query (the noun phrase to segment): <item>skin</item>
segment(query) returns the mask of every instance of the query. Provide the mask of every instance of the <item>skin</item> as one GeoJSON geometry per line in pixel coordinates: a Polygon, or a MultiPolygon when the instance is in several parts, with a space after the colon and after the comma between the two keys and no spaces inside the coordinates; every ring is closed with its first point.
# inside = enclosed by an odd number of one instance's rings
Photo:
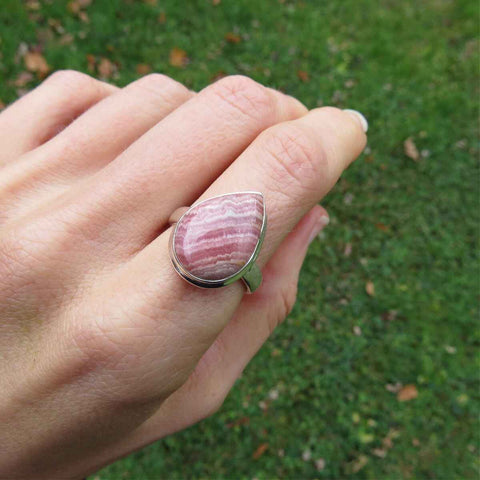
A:
{"type": "Polygon", "coordinates": [[[57,72],[0,114],[0,423],[0,478],[79,478],[151,442],[186,427],[215,412],[251,358],[294,305],[300,269],[310,241],[328,221],[326,211],[316,203],[331,189],[345,168],[362,152],[367,139],[357,115],[329,107],[310,110],[293,98],[240,76],[227,77],[195,94],[165,75],[148,75],[121,90],[74,71],[57,72]],[[175,209],[215,195],[244,190],[263,191],[270,223],[258,262],[264,273],[263,285],[252,295],[245,295],[241,282],[216,290],[199,289],[183,281],[174,271],[168,253],[169,217],[175,209]]]}

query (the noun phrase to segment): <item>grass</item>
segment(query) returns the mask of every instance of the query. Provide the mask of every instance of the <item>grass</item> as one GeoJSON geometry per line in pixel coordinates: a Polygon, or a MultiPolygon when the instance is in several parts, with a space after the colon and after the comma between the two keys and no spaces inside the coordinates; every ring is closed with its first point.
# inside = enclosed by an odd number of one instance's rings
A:
{"type": "MultiPolygon", "coordinates": [[[[41,46],[51,68],[72,68],[89,72],[87,55],[108,59],[116,65],[111,81],[123,85],[137,78],[136,65],[147,64],[198,90],[220,75],[242,73],[296,96],[310,107],[329,104],[361,110],[370,121],[369,145],[364,155],[352,166],[325,201],[333,222],[312,246],[301,276],[298,305],[252,362],[217,415],[188,430],[161,441],[99,472],[92,479],[146,479],[213,478],[217,479],[326,478],[392,479],[401,478],[473,479],[479,477],[479,348],[478,307],[479,279],[478,248],[479,229],[478,124],[478,4],[472,0],[405,0],[282,1],[224,0],[216,6],[210,1],[145,1],[95,0],[87,10],[89,24],[72,14],[64,1],[38,1],[26,5],[16,0],[3,0],[0,12],[0,98],[5,104],[17,97],[17,88],[11,83],[25,67],[15,57],[21,42],[41,46]],[[418,398],[400,403],[392,389],[395,383],[416,385],[418,398]],[[190,61],[183,69],[169,65],[169,52],[175,47],[185,50],[190,61]],[[422,156],[417,162],[406,156],[403,144],[411,136],[422,156]],[[62,46],[63,32],[54,32],[48,20],[58,20],[74,42],[62,46]],[[236,44],[223,39],[229,31],[240,37],[236,44]],[[262,443],[269,447],[255,460],[253,454],[262,443]],[[366,282],[374,282],[375,296],[366,294],[366,282]]],[[[22,88],[33,87],[37,79],[22,88]]]]}

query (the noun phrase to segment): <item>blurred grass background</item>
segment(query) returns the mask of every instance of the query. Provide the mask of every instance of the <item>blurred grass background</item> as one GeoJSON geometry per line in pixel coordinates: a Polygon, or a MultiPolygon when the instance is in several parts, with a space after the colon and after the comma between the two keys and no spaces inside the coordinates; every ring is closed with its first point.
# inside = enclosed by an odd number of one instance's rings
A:
{"type": "Polygon", "coordinates": [[[241,73],[300,98],[308,107],[327,105],[359,109],[370,121],[369,147],[324,201],[333,221],[322,236],[314,242],[303,270],[297,307],[250,365],[217,415],[186,431],[163,440],[97,473],[91,479],[270,478],[415,478],[462,479],[479,477],[479,341],[478,308],[479,282],[478,246],[479,226],[478,126],[479,6],[474,0],[347,0],[337,1],[245,0],[149,1],[119,0],[30,1],[2,0],[0,7],[0,105],[5,105],[35,86],[49,70],[75,68],[123,86],[148,71],[163,72],[197,90],[223,75],[241,73]]]}

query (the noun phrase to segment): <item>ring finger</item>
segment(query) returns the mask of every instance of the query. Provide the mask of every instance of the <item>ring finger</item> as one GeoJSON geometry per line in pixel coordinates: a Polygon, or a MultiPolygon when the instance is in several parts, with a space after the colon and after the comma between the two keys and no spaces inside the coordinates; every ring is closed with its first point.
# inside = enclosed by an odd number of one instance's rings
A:
{"type": "MultiPolygon", "coordinates": [[[[302,118],[274,126],[262,133],[250,146],[211,186],[200,199],[235,191],[256,190],[264,193],[269,224],[258,263],[263,266],[303,215],[331,189],[345,168],[360,154],[366,143],[365,129],[357,116],[334,108],[320,108],[312,111],[302,118]]],[[[127,343],[129,351],[141,350],[143,362],[138,376],[143,379],[141,385],[128,385],[129,392],[135,391],[135,395],[152,395],[152,385],[160,385],[158,364],[166,368],[162,359],[168,358],[175,367],[178,381],[186,377],[232,316],[241,301],[244,289],[239,281],[223,289],[202,290],[186,283],[174,271],[168,254],[169,234],[168,230],[140,252],[118,272],[111,285],[113,302],[116,294],[133,299],[141,298],[141,305],[133,304],[125,308],[140,309],[142,320],[132,322],[132,315],[114,320],[105,318],[101,330],[111,337],[113,343],[127,343]],[[141,338],[157,338],[156,329],[161,329],[158,339],[159,345],[153,342],[146,349],[141,338]],[[123,292],[119,285],[129,290],[123,292]]]]}

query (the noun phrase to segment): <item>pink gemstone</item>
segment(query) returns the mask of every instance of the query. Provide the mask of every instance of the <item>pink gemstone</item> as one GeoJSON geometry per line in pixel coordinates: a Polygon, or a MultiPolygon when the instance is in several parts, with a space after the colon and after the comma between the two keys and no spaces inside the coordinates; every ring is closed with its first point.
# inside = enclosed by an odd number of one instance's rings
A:
{"type": "Polygon", "coordinates": [[[181,219],[177,225],[173,246],[179,261],[186,270],[197,277],[206,280],[220,280],[234,275],[247,263],[254,251],[260,238],[264,212],[263,197],[260,193],[245,192],[232,194],[206,200],[197,206],[192,207],[181,219]]]}

